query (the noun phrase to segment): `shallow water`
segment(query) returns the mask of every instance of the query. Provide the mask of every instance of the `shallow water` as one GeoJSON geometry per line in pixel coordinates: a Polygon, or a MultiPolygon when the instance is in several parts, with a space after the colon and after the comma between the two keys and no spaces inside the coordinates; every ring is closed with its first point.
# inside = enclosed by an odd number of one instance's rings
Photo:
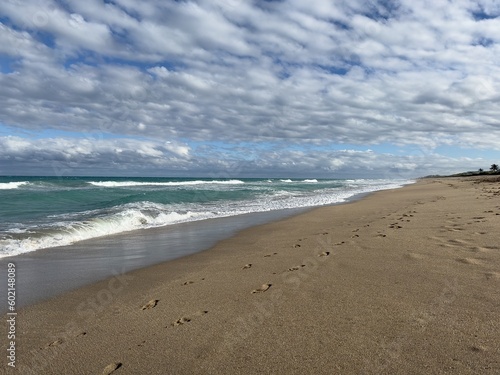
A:
{"type": "Polygon", "coordinates": [[[263,212],[340,203],[356,194],[383,189],[398,187],[408,182],[400,180],[379,180],[253,179],[218,179],[130,178],[36,177],[0,177],[0,257],[16,255],[47,248],[76,244],[82,241],[136,230],[167,226],[181,223],[233,216],[255,212],[263,212]]]}

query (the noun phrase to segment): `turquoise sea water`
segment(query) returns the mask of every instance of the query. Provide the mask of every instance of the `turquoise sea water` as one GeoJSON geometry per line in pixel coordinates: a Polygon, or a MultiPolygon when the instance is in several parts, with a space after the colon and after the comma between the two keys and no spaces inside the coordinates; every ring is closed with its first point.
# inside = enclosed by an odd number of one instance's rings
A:
{"type": "Polygon", "coordinates": [[[413,181],[405,180],[372,180],[366,179],[350,180],[280,179],[152,178],[59,177],[0,177],[0,257],[16,255],[45,248],[68,245],[84,240],[128,231],[176,224],[191,221],[238,215],[246,213],[325,205],[342,202],[357,194],[398,187],[413,181]]]}

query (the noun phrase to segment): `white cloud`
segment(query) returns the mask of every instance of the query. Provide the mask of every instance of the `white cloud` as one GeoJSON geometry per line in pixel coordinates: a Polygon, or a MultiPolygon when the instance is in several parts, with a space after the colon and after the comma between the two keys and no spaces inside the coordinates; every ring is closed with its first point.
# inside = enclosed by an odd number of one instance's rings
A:
{"type": "MultiPolygon", "coordinates": [[[[255,144],[271,141],[290,145],[327,145],[332,144],[369,145],[385,144],[415,146],[430,152],[440,145],[499,150],[500,106],[500,83],[498,18],[500,7],[495,1],[466,0],[454,3],[430,1],[311,1],[249,2],[233,0],[209,1],[143,1],[119,0],[112,3],[72,0],[65,3],[9,0],[0,3],[0,10],[6,17],[0,28],[0,53],[7,57],[8,71],[0,74],[0,97],[5,104],[0,109],[0,123],[22,131],[53,130],[103,134],[142,139],[133,152],[120,144],[112,154],[162,160],[160,153],[171,153],[180,168],[203,168],[202,164],[185,163],[194,153],[182,143],[193,141],[248,142],[255,144]],[[160,142],[153,147],[148,139],[160,142]]],[[[332,159],[318,159],[331,169],[346,165],[339,155],[332,159]]],[[[292,158],[288,165],[310,166],[292,158]]],[[[414,160],[400,164],[418,170],[414,160]]],[[[279,165],[267,154],[268,167],[279,165]]],[[[71,154],[61,152],[54,157],[71,158],[71,154]]],[[[362,154],[368,161],[373,155],[362,154]]]]}
{"type": "Polygon", "coordinates": [[[166,142],[164,146],[166,150],[167,150],[181,157],[188,158],[190,154],[190,149],[188,146],[180,144],[170,142],[166,142]]]}
{"type": "Polygon", "coordinates": [[[424,149],[419,153],[405,156],[378,152],[369,149],[363,150],[346,149],[342,150],[331,150],[313,147],[296,150],[277,144],[271,149],[256,149],[251,145],[227,145],[223,148],[208,144],[193,149],[187,145],[176,142],[144,141],[121,139],[110,140],[93,137],[81,139],[50,138],[42,140],[9,136],[0,138],[0,172],[4,174],[19,174],[20,169],[29,174],[38,173],[42,167],[49,175],[86,175],[105,174],[118,175],[137,174],[157,176],[179,175],[226,176],[277,176],[360,177],[410,178],[430,173],[451,173],[488,166],[489,161],[481,158],[447,157],[424,149]]]}

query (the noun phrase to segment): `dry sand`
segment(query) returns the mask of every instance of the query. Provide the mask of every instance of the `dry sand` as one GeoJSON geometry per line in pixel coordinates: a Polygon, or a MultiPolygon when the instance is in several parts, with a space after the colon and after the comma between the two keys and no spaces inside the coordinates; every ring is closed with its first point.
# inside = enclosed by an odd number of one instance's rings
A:
{"type": "MultiPolygon", "coordinates": [[[[478,178],[458,179],[425,179],[401,189],[379,192],[349,204],[321,208],[284,220],[248,229],[204,252],[109,279],[21,310],[17,318],[17,372],[23,374],[381,374],[500,374],[500,184],[496,182],[478,182],[478,178]]],[[[15,373],[4,364],[0,371],[15,373]]]]}

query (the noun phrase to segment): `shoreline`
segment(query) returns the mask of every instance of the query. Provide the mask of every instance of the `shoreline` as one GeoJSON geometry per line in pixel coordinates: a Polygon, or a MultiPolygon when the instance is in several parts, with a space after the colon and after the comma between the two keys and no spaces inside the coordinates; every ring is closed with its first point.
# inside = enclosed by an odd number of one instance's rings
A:
{"type": "MultiPolygon", "coordinates": [[[[358,200],[375,192],[364,192],[353,195],[342,202],[327,205],[275,210],[264,212],[254,212],[232,216],[208,219],[131,231],[80,241],[71,245],[42,249],[13,256],[0,258],[0,278],[7,279],[7,264],[14,263],[22,274],[18,281],[17,290],[20,297],[17,302],[18,307],[24,307],[49,299],[78,288],[86,286],[113,276],[173,260],[185,256],[208,250],[218,242],[233,236],[239,232],[250,227],[278,221],[319,208],[345,204],[358,200]]],[[[0,293],[6,295],[5,285],[0,285],[0,293]]],[[[7,305],[0,307],[0,313],[7,313],[7,305]]]]}
{"type": "Polygon", "coordinates": [[[18,316],[18,366],[22,374],[98,373],[115,368],[114,374],[156,374],[201,373],[243,374],[258,370],[262,373],[330,374],[385,373],[498,373],[500,369],[500,294],[500,254],[497,231],[500,221],[500,187],[489,183],[476,184],[470,179],[430,179],[397,189],[374,192],[359,200],[343,204],[316,208],[294,216],[245,229],[205,251],[116,276],[21,309],[18,316]]]}
{"type": "MultiPolygon", "coordinates": [[[[259,213],[250,213],[228,217],[216,218],[170,225],[163,227],[142,229],[80,241],[71,245],[42,249],[14,256],[0,258],[0,277],[5,279],[7,275],[7,263],[14,263],[23,274],[18,283],[18,291],[22,299],[18,303],[19,307],[29,306],[71,291],[106,279],[112,276],[152,266],[207,250],[218,242],[229,237],[246,228],[279,220],[309,210],[305,208],[259,213]],[[168,252],[163,252],[162,248],[168,248],[168,252]]],[[[2,306],[0,312],[5,314],[7,306],[2,306]]],[[[0,293],[4,293],[3,284],[0,288],[0,293]]]]}
{"type": "Polygon", "coordinates": [[[248,179],[242,180],[192,180],[150,181],[146,178],[142,181],[103,181],[97,182],[74,178],[69,184],[66,180],[46,177],[51,181],[40,180],[28,181],[3,193],[8,203],[0,216],[1,225],[0,254],[2,258],[19,255],[29,252],[82,244],[86,241],[143,230],[166,227],[182,223],[236,216],[246,213],[255,213],[334,204],[360,192],[401,186],[411,181],[374,179],[362,180],[305,180],[301,181],[248,179]],[[25,204],[25,200],[39,202],[35,210],[25,204]]]}

